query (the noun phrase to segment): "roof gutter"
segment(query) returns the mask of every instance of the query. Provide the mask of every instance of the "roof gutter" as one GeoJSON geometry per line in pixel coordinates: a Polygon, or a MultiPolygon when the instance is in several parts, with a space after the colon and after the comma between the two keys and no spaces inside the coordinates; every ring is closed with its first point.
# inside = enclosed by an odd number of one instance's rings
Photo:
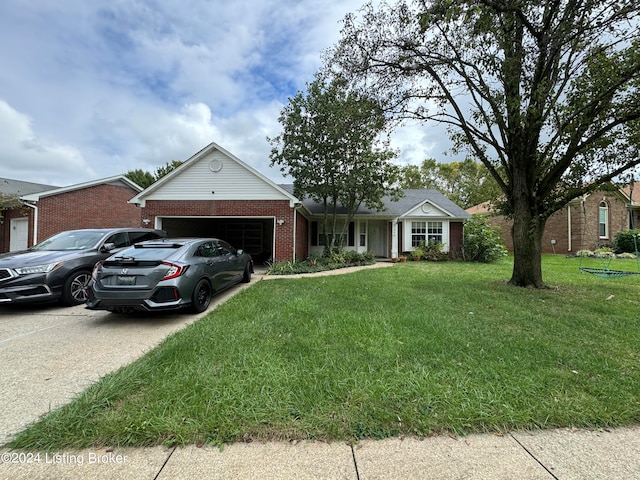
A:
{"type": "Polygon", "coordinates": [[[24,201],[23,205],[33,209],[34,213],[33,230],[33,237],[32,241],[34,246],[37,242],[38,226],[38,208],[36,204],[32,204],[24,201]]]}

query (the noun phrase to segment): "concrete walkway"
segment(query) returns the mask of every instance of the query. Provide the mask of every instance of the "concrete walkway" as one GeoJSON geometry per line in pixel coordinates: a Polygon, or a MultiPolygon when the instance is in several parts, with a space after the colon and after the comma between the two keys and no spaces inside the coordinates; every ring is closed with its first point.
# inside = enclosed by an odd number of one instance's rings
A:
{"type": "Polygon", "coordinates": [[[157,447],[140,449],[88,450],[50,454],[33,454],[3,451],[1,455],[0,479],[151,479],[165,480],[186,479],[339,479],[354,480],[385,479],[484,479],[527,480],[531,479],[636,480],[640,478],[640,426],[603,431],[570,430],[566,429],[529,432],[515,432],[503,435],[481,434],[457,438],[442,436],[424,439],[410,438],[394,438],[380,441],[366,440],[352,446],[341,443],[300,442],[244,443],[230,445],[223,448],[188,446],[184,448],[157,447]]]}

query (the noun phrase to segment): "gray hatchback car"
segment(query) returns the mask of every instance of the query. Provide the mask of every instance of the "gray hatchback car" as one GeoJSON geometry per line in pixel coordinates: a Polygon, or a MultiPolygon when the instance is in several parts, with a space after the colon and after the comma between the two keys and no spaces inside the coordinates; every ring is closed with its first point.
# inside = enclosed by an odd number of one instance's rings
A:
{"type": "Polygon", "coordinates": [[[206,311],[211,301],[212,295],[240,282],[250,282],[253,271],[253,263],[250,255],[233,247],[223,240],[212,238],[183,238],[179,239],[164,239],[139,243],[116,254],[95,265],[88,287],[87,309],[91,309],[125,313],[133,310],[144,311],[172,310],[188,307],[195,313],[206,311]]]}

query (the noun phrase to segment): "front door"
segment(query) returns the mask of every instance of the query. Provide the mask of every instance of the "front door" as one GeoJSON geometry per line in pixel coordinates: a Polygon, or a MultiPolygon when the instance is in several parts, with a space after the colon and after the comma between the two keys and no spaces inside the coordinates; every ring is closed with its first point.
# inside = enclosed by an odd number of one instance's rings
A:
{"type": "Polygon", "coordinates": [[[10,251],[14,251],[25,250],[28,246],[28,218],[20,218],[16,219],[11,219],[10,226],[11,231],[10,236],[10,251]]]}
{"type": "Polygon", "coordinates": [[[387,235],[388,221],[369,221],[368,225],[369,229],[368,236],[369,250],[374,252],[375,256],[385,258],[388,256],[387,245],[387,235]]]}

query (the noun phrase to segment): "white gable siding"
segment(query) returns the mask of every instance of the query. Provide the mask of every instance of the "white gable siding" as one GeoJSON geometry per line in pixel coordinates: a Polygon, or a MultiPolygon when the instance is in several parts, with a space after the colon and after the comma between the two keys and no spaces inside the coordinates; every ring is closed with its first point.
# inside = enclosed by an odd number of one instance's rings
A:
{"type": "Polygon", "coordinates": [[[403,217],[428,217],[447,218],[451,215],[438,207],[428,202],[427,203],[422,204],[410,211],[406,213],[403,217]]]}
{"type": "Polygon", "coordinates": [[[231,158],[217,150],[213,151],[179,172],[167,182],[144,198],[148,200],[278,200],[289,199],[286,195],[275,188],[231,158]]]}

